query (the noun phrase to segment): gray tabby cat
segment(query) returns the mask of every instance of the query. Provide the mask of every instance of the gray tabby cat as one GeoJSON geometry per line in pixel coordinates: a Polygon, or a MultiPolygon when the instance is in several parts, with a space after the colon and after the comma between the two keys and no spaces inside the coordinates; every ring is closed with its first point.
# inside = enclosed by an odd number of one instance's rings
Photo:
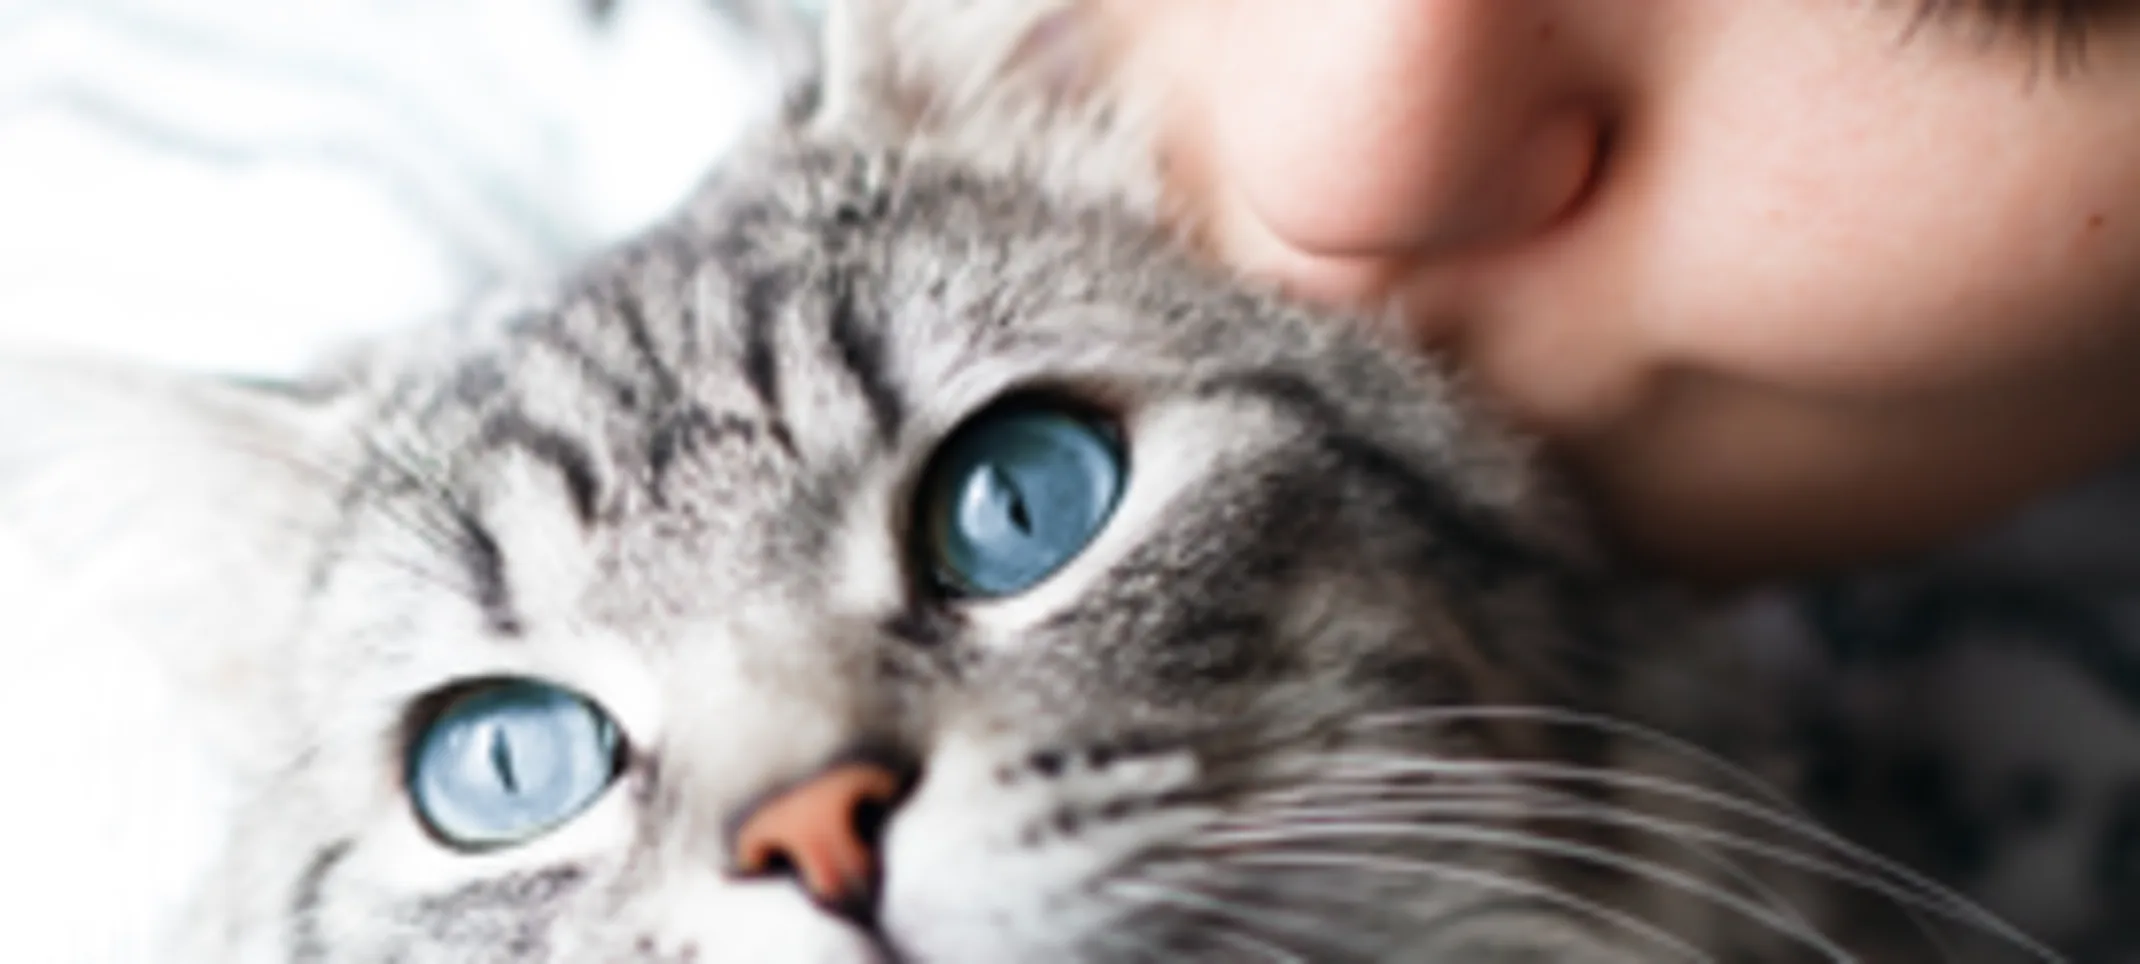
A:
{"type": "Polygon", "coordinates": [[[16,563],[9,605],[44,614],[10,644],[24,658],[102,646],[115,677],[146,660],[112,702],[142,719],[76,770],[159,766],[108,810],[155,833],[76,820],[97,884],[24,897],[53,944],[0,935],[0,957],[208,962],[686,962],[1998,960],[2045,956],[1957,900],[1821,832],[1754,777],[1785,774],[1732,656],[1611,575],[1533,476],[1521,447],[1462,404],[1445,379],[1363,327],[1307,313],[1205,268],[1162,233],[1137,149],[1140,117],[1055,56],[1071,26],[1028,3],[948,11],[841,7],[824,81],[797,118],[737,153],[684,212],[532,303],[366,348],[304,386],[245,386],[76,364],[15,362],[0,371],[0,534],[16,563]]]}

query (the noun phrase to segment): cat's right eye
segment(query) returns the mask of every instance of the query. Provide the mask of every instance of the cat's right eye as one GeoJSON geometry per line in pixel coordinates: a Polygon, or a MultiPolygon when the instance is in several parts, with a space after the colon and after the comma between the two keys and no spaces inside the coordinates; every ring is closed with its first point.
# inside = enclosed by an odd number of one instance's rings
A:
{"type": "Polygon", "coordinates": [[[436,838],[458,849],[482,850],[522,843],[557,827],[587,808],[614,782],[620,770],[621,744],[616,725],[598,705],[580,695],[538,681],[513,679],[483,683],[455,696],[415,734],[407,755],[405,785],[417,815],[436,838]]]}

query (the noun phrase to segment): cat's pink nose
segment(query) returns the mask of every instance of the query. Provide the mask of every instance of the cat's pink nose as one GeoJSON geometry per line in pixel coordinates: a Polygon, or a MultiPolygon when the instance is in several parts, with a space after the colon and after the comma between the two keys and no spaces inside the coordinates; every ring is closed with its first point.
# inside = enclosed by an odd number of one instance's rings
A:
{"type": "Polygon", "coordinates": [[[732,844],[737,871],[747,875],[790,874],[819,905],[865,924],[874,911],[875,891],[881,871],[877,852],[882,826],[909,786],[908,775],[878,762],[841,762],[761,802],[738,824],[732,844]]]}

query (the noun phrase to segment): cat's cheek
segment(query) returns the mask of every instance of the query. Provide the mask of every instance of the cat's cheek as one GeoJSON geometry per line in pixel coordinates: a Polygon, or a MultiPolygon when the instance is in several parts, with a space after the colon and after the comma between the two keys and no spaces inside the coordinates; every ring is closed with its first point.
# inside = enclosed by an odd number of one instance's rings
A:
{"type": "Polygon", "coordinates": [[[1095,895],[1090,885],[1116,866],[1165,841],[1183,839],[1210,819],[1208,812],[1177,807],[1115,822],[1091,822],[1070,830],[1051,823],[1055,815],[1077,806],[1097,807],[1100,801],[1190,788],[1198,779],[1197,763],[1185,755],[1168,754],[1005,784],[1000,763],[1014,752],[998,740],[968,733],[947,736],[932,758],[929,777],[889,827],[884,847],[885,880],[880,919],[883,930],[910,958],[948,964],[992,964],[997,961],[1080,959],[1085,940],[1118,922],[1120,902],[1095,895]]]}

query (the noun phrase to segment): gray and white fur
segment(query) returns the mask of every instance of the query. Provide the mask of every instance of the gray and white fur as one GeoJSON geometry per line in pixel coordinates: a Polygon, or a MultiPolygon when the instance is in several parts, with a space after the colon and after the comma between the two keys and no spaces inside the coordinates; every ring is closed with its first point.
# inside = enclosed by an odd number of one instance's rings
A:
{"type": "Polygon", "coordinates": [[[1139,112],[1074,67],[1075,21],[1041,3],[837,5],[823,81],[791,119],[736,151],[680,214],[543,294],[364,348],[301,386],[242,385],[77,362],[10,360],[0,370],[0,565],[21,620],[6,645],[33,685],[94,684],[75,720],[6,721],[62,748],[16,792],[59,800],[11,846],[60,833],[78,863],[31,865],[25,931],[0,934],[0,958],[314,964],[382,962],[1647,961],[2030,959],[2026,943],[1953,897],[1822,832],[1761,782],[1790,775],[1729,650],[1706,643],[1653,594],[1622,585],[1534,473],[1524,447],[1465,404],[1449,380],[1362,325],[1294,306],[1204,265],[1161,230],[1139,112]],[[1085,551],[1029,592],[964,600],[934,591],[908,545],[916,480],[948,432],[997,401],[1018,394],[1074,400],[1115,425],[1131,468],[1116,512],[1085,551]],[[419,825],[403,783],[412,725],[428,701],[470,679],[537,678],[587,695],[616,719],[625,749],[620,777],[592,807],[537,840],[476,852],[444,846],[419,825]],[[905,761],[917,783],[884,825],[877,906],[861,920],[821,910],[790,878],[737,873],[730,828],[751,802],[859,748],[905,761]]]}

